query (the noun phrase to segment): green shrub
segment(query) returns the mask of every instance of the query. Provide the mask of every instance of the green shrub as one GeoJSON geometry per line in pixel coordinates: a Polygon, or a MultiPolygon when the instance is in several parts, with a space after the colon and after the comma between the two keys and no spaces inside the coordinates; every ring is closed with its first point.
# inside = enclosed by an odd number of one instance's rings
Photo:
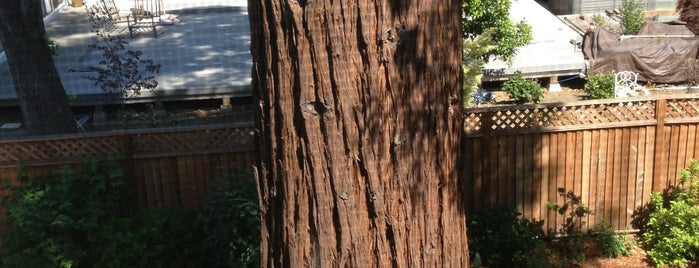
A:
{"type": "Polygon", "coordinates": [[[164,208],[160,209],[151,209],[139,211],[134,215],[120,218],[115,222],[106,224],[95,242],[100,248],[95,253],[97,259],[93,267],[188,267],[201,266],[196,257],[206,253],[201,248],[202,234],[194,223],[194,210],[182,208],[164,208]]]}
{"type": "Polygon", "coordinates": [[[555,232],[549,231],[551,233],[563,235],[553,243],[555,248],[564,262],[569,262],[574,260],[581,264],[585,259],[585,244],[590,238],[588,234],[582,234],[582,226],[586,223],[582,220],[592,213],[590,209],[582,202],[582,198],[576,195],[571,191],[566,192],[565,188],[558,188],[557,191],[564,200],[562,205],[550,202],[546,205],[549,210],[554,211],[564,218],[561,228],[555,232]]]}
{"type": "MultiPolygon", "coordinates": [[[[203,244],[209,260],[217,260],[226,267],[259,267],[260,220],[259,207],[255,182],[250,170],[242,171],[231,168],[226,176],[218,182],[221,189],[216,190],[209,195],[197,215],[197,223],[203,230],[205,239],[203,244]]],[[[217,267],[217,263],[205,263],[205,267],[217,267]]]]}
{"type": "Polygon", "coordinates": [[[538,102],[542,100],[544,93],[542,88],[536,81],[528,79],[524,79],[521,74],[518,70],[514,75],[510,75],[507,81],[503,83],[502,89],[509,94],[515,102],[520,104],[533,101],[534,102],[538,102]]]}
{"type": "Polygon", "coordinates": [[[8,186],[6,190],[12,191],[11,195],[3,199],[3,204],[9,211],[4,221],[9,231],[0,240],[6,253],[2,261],[4,267],[88,267],[97,262],[97,251],[101,246],[95,241],[101,241],[100,235],[121,217],[120,206],[120,197],[124,190],[121,170],[115,165],[117,161],[97,162],[91,161],[83,164],[83,169],[76,171],[66,168],[47,173],[32,180],[24,175],[20,176],[21,186],[8,186]]]}
{"type": "Polygon", "coordinates": [[[643,10],[644,12],[644,5],[643,1],[631,0],[622,0],[622,7],[620,15],[622,28],[622,34],[634,34],[638,32],[642,26],[645,20],[643,10]]]}
{"type": "Polygon", "coordinates": [[[645,227],[642,239],[642,244],[646,249],[650,260],[658,266],[669,265],[685,266],[688,260],[696,259],[699,255],[699,178],[699,164],[693,159],[689,168],[681,171],[681,177],[678,185],[670,187],[666,194],[652,193],[649,207],[650,211],[648,221],[645,227]]]}
{"type": "Polygon", "coordinates": [[[596,226],[596,234],[594,238],[594,242],[601,248],[603,255],[609,258],[616,258],[620,256],[629,256],[630,252],[630,248],[632,244],[629,239],[628,235],[621,235],[616,233],[607,222],[602,222],[596,226]]]}
{"type": "Polygon", "coordinates": [[[542,229],[543,221],[535,222],[523,219],[518,219],[519,213],[513,209],[500,207],[478,211],[468,217],[468,245],[473,259],[480,259],[484,265],[495,267],[511,267],[515,266],[538,267],[545,261],[547,257],[535,253],[542,253],[544,246],[543,238],[544,234],[542,229]]]}
{"type": "Polygon", "coordinates": [[[584,87],[587,94],[589,98],[596,99],[600,99],[611,98],[615,97],[615,79],[613,73],[595,73],[597,74],[592,74],[588,77],[584,87]]]}
{"type": "Polygon", "coordinates": [[[3,205],[9,210],[7,216],[3,219],[9,231],[0,238],[0,248],[4,249],[2,263],[4,267],[253,267],[259,265],[259,217],[256,192],[250,173],[235,173],[225,178],[231,180],[228,188],[212,193],[200,209],[174,208],[150,209],[127,213],[121,209],[127,194],[118,162],[111,160],[102,162],[90,161],[84,163],[80,169],[63,168],[32,179],[23,175],[19,177],[23,185],[4,187],[13,194],[3,199],[3,205]]]}

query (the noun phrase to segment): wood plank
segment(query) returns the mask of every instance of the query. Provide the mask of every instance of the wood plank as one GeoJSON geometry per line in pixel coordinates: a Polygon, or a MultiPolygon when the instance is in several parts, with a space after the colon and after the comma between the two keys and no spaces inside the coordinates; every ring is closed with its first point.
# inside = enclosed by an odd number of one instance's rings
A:
{"type": "MultiPolygon", "coordinates": [[[[591,131],[582,131],[582,139],[580,143],[581,146],[579,154],[582,156],[581,163],[581,168],[579,176],[580,176],[581,194],[582,199],[585,204],[592,209],[592,205],[590,195],[590,183],[591,175],[590,177],[591,154],[591,139],[592,135],[591,131]]],[[[586,228],[594,228],[594,222],[589,216],[584,220],[587,224],[586,228]]]]}
{"type": "Polygon", "coordinates": [[[462,180],[463,184],[462,188],[465,208],[467,214],[472,213],[474,208],[473,207],[473,202],[475,183],[474,177],[475,177],[474,169],[473,167],[476,160],[473,156],[475,154],[475,150],[473,148],[473,144],[474,138],[463,138],[461,143],[462,161],[460,180],[462,180]]]}
{"type": "Polygon", "coordinates": [[[609,221],[609,218],[605,214],[605,194],[608,176],[607,175],[608,156],[609,130],[599,130],[599,150],[598,154],[599,162],[598,164],[596,197],[597,201],[596,206],[597,207],[595,212],[596,216],[597,222],[601,222],[602,220],[609,221]]]}
{"type": "Polygon", "coordinates": [[[589,222],[594,226],[598,223],[597,214],[598,205],[597,188],[598,186],[597,181],[599,178],[600,150],[599,146],[600,142],[600,131],[594,130],[590,131],[589,140],[590,147],[589,150],[590,158],[588,184],[589,189],[588,194],[588,201],[590,208],[592,212],[589,216],[589,222]]]}
{"type": "Polygon", "coordinates": [[[522,135],[516,135],[516,147],[515,154],[517,155],[516,168],[516,179],[515,183],[516,193],[516,208],[520,213],[524,211],[524,196],[524,159],[526,156],[524,153],[524,139],[522,135]]]}
{"type": "Polygon", "coordinates": [[[528,134],[524,135],[523,166],[523,195],[523,217],[529,219],[533,218],[533,207],[532,203],[533,199],[533,170],[534,164],[533,147],[532,134],[528,134]]]}
{"type": "Polygon", "coordinates": [[[646,204],[650,202],[650,195],[653,190],[653,186],[655,171],[654,172],[655,149],[656,135],[657,128],[653,126],[646,127],[645,159],[643,193],[643,199],[642,203],[646,204]]]}
{"type": "Polygon", "coordinates": [[[676,125],[670,125],[669,145],[668,158],[667,179],[668,183],[665,187],[669,186],[669,184],[676,185],[678,177],[677,174],[679,169],[684,168],[681,163],[678,162],[679,138],[679,127],[676,125]]]}
{"type": "MultiPolygon", "coordinates": [[[[550,162],[551,164],[549,168],[550,172],[549,173],[548,198],[546,202],[559,203],[558,194],[556,190],[558,186],[558,182],[561,178],[558,173],[559,157],[559,146],[558,133],[551,133],[550,136],[550,162]]],[[[557,230],[557,215],[554,211],[548,210],[548,217],[549,221],[547,221],[548,229],[553,230],[557,230]]]]}
{"type": "Polygon", "coordinates": [[[193,194],[194,187],[193,186],[188,175],[188,169],[189,171],[188,163],[190,159],[189,157],[177,157],[178,180],[180,185],[179,189],[182,200],[182,206],[188,206],[192,204],[193,194]]]}
{"type": "Polygon", "coordinates": [[[541,197],[542,191],[541,192],[542,180],[542,152],[543,148],[542,139],[543,134],[532,135],[532,140],[534,144],[533,152],[532,173],[532,206],[532,219],[541,219],[542,217],[541,197]]]}
{"type": "Polygon", "coordinates": [[[152,186],[152,191],[154,202],[154,207],[163,207],[163,187],[161,173],[162,168],[159,164],[159,158],[154,158],[152,159],[148,159],[148,161],[151,165],[150,167],[152,186]]]}
{"type": "Polygon", "coordinates": [[[608,143],[606,160],[605,175],[605,193],[604,198],[605,202],[604,207],[604,218],[608,223],[613,224],[612,210],[613,204],[612,196],[614,187],[615,177],[614,171],[615,167],[615,159],[618,157],[615,157],[615,147],[616,131],[612,130],[609,130],[608,135],[608,143]]]}
{"type": "MultiPolygon", "coordinates": [[[[567,137],[567,133],[562,133],[556,137],[558,137],[558,152],[557,152],[559,160],[557,164],[557,182],[556,186],[553,190],[557,196],[556,201],[557,204],[563,204],[565,200],[557,193],[557,188],[565,188],[566,182],[566,160],[567,137]]],[[[556,227],[560,226],[563,222],[564,218],[556,214],[556,227]]]]}
{"type": "Polygon", "coordinates": [[[662,192],[666,185],[667,171],[667,155],[665,138],[666,136],[665,125],[665,121],[667,110],[667,101],[663,99],[656,100],[656,125],[654,150],[653,173],[653,182],[652,191],[657,192],[662,192]]]}
{"type": "Polygon", "coordinates": [[[145,176],[145,194],[147,202],[146,205],[147,208],[152,208],[156,207],[157,199],[156,201],[155,187],[155,183],[153,177],[151,161],[150,159],[143,159],[139,161],[142,165],[141,166],[142,170],[141,171],[145,176]]]}
{"type": "Polygon", "coordinates": [[[162,158],[158,159],[161,170],[162,192],[162,198],[163,196],[162,202],[164,207],[173,207],[179,204],[174,201],[173,186],[173,181],[172,170],[173,168],[169,161],[170,158],[162,158]]]}
{"type": "Polygon", "coordinates": [[[510,207],[515,209],[517,205],[516,200],[516,175],[517,173],[516,166],[518,155],[515,153],[511,153],[516,150],[516,136],[508,136],[507,143],[508,153],[507,172],[506,181],[507,197],[506,204],[510,207]]]}
{"type": "Polygon", "coordinates": [[[630,142],[628,168],[627,185],[626,192],[627,198],[625,202],[625,212],[626,214],[624,218],[622,228],[629,227],[631,226],[631,218],[635,209],[636,189],[638,178],[638,173],[639,145],[639,128],[631,128],[630,131],[630,142]]]}
{"type": "Polygon", "coordinates": [[[678,152],[677,150],[678,158],[678,162],[679,168],[675,172],[675,178],[680,178],[680,170],[689,167],[690,160],[687,157],[687,150],[686,145],[688,142],[688,127],[686,124],[678,125],[679,130],[678,137],[678,152]]]}
{"type": "Polygon", "coordinates": [[[484,157],[487,157],[488,161],[488,173],[486,174],[487,186],[486,190],[487,196],[487,206],[492,207],[496,205],[498,201],[498,165],[499,159],[497,154],[498,150],[498,144],[500,137],[494,137],[487,140],[488,144],[488,149],[484,153],[484,157]]]}
{"type": "Polygon", "coordinates": [[[696,140],[697,131],[696,133],[697,125],[693,124],[689,124],[688,127],[687,137],[688,137],[686,146],[687,154],[686,163],[690,163],[692,159],[696,159],[697,155],[695,152],[696,140]]]}
{"type": "MultiPolygon", "coordinates": [[[[622,180],[625,184],[625,178],[622,178],[622,172],[623,162],[624,158],[623,153],[624,142],[623,131],[622,129],[614,129],[615,137],[614,150],[615,154],[614,163],[613,182],[612,186],[613,188],[611,197],[612,201],[611,206],[612,211],[611,218],[612,225],[615,229],[620,226],[620,216],[621,212],[619,207],[621,194],[622,180]]],[[[628,143],[625,144],[628,146],[628,143]]],[[[625,195],[624,198],[625,201],[625,195]]]]}
{"type": "MultiPolygon", "coordinates": [[[[483,170],[484,170],[483,161],[478,161],[473,167],[474,172],[473,197],[473,211],[477,211],[483,207],[483,197],[481,193],[484,191],[483,186],[484,177],[483,170]]],[[[476,154],[481,154],[482,152],[480,138],[478,141],[474,140],[473,149],[474,155],[474,159],[481,160],[480,156],[476,156],[476,154]]]]}
{"type": "Polygon", "coordinates": [[[510,154],[508,151],[509,147],[508,146],[508,138],[499,138],[498,141],[498,147],[497,154],[498,158],[497,171],[498,190],[497,194],[498,198],[498,204],[503,205],[509,205],[508,200],[508,179],[509,174],[508,163],[508,159],[510,154]]]}
{"type": "Polygon", "coordinates": [[[541,196],[539,207],[541,211],[541,215],[539,220],[545,220],[548,224],[549,220],[549,215],[548,211],[546,207],[546,202],[550,200],[549,191],[550,182],[554,180],[550,176],[551,159],[550,152],[550,134],[544,133],[541,136],[541,186],[540,190],[541,196]]]}
{"type": "MultiPolygon", "coordinates": [[[[566,134],[566,138],[565,145],[566,143],[565,158],[565,186],[566,192],[571,191],[575,192],[580,190],[575,188],[575,166],[577,165],[576,160],[576,133],[570,132],[566,134]]],[[[577,192],[576,195],[580,195],[577,192]]]]}
{"type": "Polygon", "coordinates": [[[647,176],[646,169],[645,165],[646,165],[647,154],[646,150],[647,146],[647,139],[646,141],[648,135],[647,130],[649,129],[645,128],[639,128],[638,139],[638,154],[637,165],[636,170],[637,170],[635,191],[634,196],[633,213],[632,216],[643,206],[643,201],[645,197],[643,195],[646,180],[647,176]]]}

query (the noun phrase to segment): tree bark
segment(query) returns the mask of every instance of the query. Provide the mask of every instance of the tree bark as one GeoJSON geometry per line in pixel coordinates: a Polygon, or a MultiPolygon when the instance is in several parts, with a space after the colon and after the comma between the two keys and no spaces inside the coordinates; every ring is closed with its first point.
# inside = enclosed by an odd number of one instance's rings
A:
{"type": "Polygon", "coordinates": [[[259,105],[256,114],[259,156],[257,168],[262,222],[261,264],[268,267],[468,267],[465,215],[458,177],[460,158],[459,149],[462,127],[461,87],[462,83],[460,1],[369,1],[359,0],[347,1],[309,0],[287,1],[247,1],[250,18],[253,62],[253,89],[259,105]]]}
{"type": "Polygon", "coordinates": [[[19,105],[22,111],[25,128],[28,134],[45,134],[68,133],[77,131],[68,100],[49,49],[42,17],[40,0],[0,0],[0,41],[3,45],[17,95],[19,105]]]}

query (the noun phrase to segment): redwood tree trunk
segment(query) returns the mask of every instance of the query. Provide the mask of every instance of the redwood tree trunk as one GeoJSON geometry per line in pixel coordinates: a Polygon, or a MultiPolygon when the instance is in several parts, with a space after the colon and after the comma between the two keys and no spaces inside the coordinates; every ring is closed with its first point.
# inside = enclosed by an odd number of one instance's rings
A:
{"type": "Polygon", "coordinates": [[[354,0],[349,1],[307,0],[292,1],[262,0],[248,2],[252,36],[253,86],[259,105],[257,112],[259,159],[257,170],[262,218],[262,263],[264,267],[468,267],[465,218],[458,178],[459,144],[462,131],[460,1],[376,1],[354,0]]]}
{"type": "Polygon", "coordinates": [[[77,131],[68,100],[48,47],[42,15],[40,0],[0,0],[0,41],[3,45],[24,120],[25,128],[29,134],[52,134],[73,132],[77,131]]]}

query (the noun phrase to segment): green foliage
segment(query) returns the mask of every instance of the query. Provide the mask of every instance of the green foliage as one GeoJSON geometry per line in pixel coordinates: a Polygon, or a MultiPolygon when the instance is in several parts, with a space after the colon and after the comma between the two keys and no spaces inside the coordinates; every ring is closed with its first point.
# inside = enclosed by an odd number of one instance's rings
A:
{"type": "MultiPolygon", "coordinates": [[[[260,217],[256,186],[251,171],[239,171],[232,167],[226,177],[219,181],[221,190],[211,193],[197,215],[197,224],[203,228],[204,237],[203,250],[209,254],[211,260],[224,261],[227,267],[259,267],[260,217]]],[[[205,263],[204,267],[213,267],[215,263],[205,263]]]]}
{"type": "Polygon", "coordinates": [[[614,87],[615,89],[615,79],[613,73],[598,73],[592,74],[588,77],[584,87],[587,94],[590,98],[594,99],[598,99],[613,98],[615,95],[614,87]]]}
{"type": "Polygon", "coordinates": [[[607,222],[602,222],[595,227],[597,232],[594,238],[595,243],[600,247],[604,256],[610,258],[616,258],[620,256],[629,256],[630,252],[630,249],[632,245],[631,240],[628,235],[621,235],[616,233],[607,222]]]}
{"type": "Polygon", "coordinates": [[[13,195],[3,198],[3,205],[9,209],[5,222],[9,230],[0,241],[7,252],[2,261],[4,267],[80,267],[89,266],[97,261],[95,251],[99,249],[95,242],[100,240],[99,235],[104,233],[104,228],[115,222],[120,215],[120,196],[123,190],[123,184],[121,178],[121,170],[115,165],[115,161],[100,163],[92,161],[84,164],[84,168],[77,172],[67,168],[50,172],[34,179],[30,179],[26,176],[20,176],[21,186],[8,186],[13,195]]]}
{"type": "Polygon", "coordinates": [[[524,79],[521,74],[518,70],[514,75],[510,75],[507,81],[503,83],[502,89],[506,92],[509,93],[515,102],[520,104],[532,101],[534,102],[538,102],[543,99],[544,92],[540,85],[536,81],[528,79],[524,79]]]}
{"type": "Polygon", "coordinates": [[[65,168],[31,179],[27,176],[20,176],[22,185],[5,187],[13,194],[3,199],[3,204],[8,210],[7,217],[3,219],[9,231],[0,238],[0,247],[5,250],[2,261],[3,267],[256,267],[259,262],[259,216],[256,191],[250,173],[234,173],[221,180],[230,180],[229,186],[214,192],[200,209],[173,208],[145,210],[129,213],[122,210],[122,203],[129,198],[118,162],[111,160],[102,162],[90,161],[83,163],[80,169],[65,168]]]}
{"type": "Polygon", "coordinates": [[[496,29],[493,39],[497,45],[493,51],[488,52],[485,58],[487,60],[488,56],[494,56],[506,61],[511,61],[516,54],[517,48],[528,44],[532,39],[532,30],[530,25],[523,21],[515,23],[509,19],[510,0],[463,0],[462,5],[464,12],[462,20],[464,37],[477,36],[484,33],[488,29],[496,29]]]}
{"type": "Polygon", "coordinates": [[[645,20],[643,10],[644,12],[644,4],[642,1],[634,0],[622,0],[622,7],[620,15],[622,28],[622,34],[634,34],[638,32],[642,26],[645,20]]]}
{"type": "Polygon", "coordinates": [[[483,75],[483,70],[486,63],[484,59],[485,56],[496,48],[495,42],[493,41],[492,37],[495,32],[495,29],[489,29],[482,34],[474,38],[465,38],[463,44],[463,57],[462,68],[464,73],[463,92],[463,97],[464,107],[468,107],[470,104],[473,97],[473,94],[477,89],[483,75]]]}
{"type": "Polygon", "coordinates": [[[696,259],[699,255],[699,185],[699,164],[693,159],[688,169],[681,171],[681,177],[678,185],[670,187],[666,194],[652,193],[649,208],[650,212],[648,217],[648,221],[645,227],[642,239],[642,244],[646,249],[650,260],[658,266],[667,265],[685,266],[688,260],[696,259]]]}
{"type": "Polygon", "coordinates": [[[564,261],[576,260],[579,264],[585,261],[585,242],[589,239],[588,235],[582,233],[582,226],[586,223],[582,220],[592,213],[590,209],[582,202],[582,198],[576,195],[571,191],[566,192],[565,188],[558,188],[557,191],[564,200],[562,205],[550,202],[546,205],[548,209],[555,212],[564,218],[561,228],[556,233],[564,235],[555,242],[555,247],[561,255],[564,261]]]}
{"type": "Polygon", "coordinates": [[[468,216],[468,241],[471,258],[487,266],[498,267],[511,267],[515,266],[538,267],[545,261],[546,257],[535,253],[541,253],[544,246],[543,238],[544,234],[542,229],[543,221],[535,222],[517,218],[521,214],[513,209],[500,207],[500,208],[485,209],[468,216]]]}
{"type": "Polygon", "coordinates": [[[181,208],[171,208],[169,209],[152,209],[140,211],[128,217],[115,218],[113,222],[106,223],[98,232],[92,245],[100,247],[94,251],[95,262],[90,267],[183,267],[197,265],[196,257],[205,254],[198,245],[201,238],[201,233],[194,224],[194,210],[181,208]]]}
{"type": "Polygon", "coordinates": [[[44,35],[43,37],[49,49],[50,55],[55,56],[56,56],[59,54],[59,50],[61,45],[56,41],[49,35],[44,35]]]}
{"type": "Polygon", "coordinates": [[[591,18],[595,26],[604,26],[607,22],[604,16],[603,16],[599,13],[594,13],[591,18]]]}

